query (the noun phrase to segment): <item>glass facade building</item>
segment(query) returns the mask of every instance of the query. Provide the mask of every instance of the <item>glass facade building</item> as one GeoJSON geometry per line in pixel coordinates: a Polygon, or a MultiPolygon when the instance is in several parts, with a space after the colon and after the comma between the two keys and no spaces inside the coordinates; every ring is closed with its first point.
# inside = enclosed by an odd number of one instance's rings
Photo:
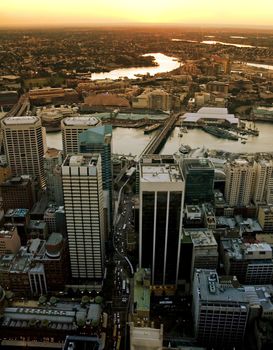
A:
{"type": "Polygon", "coordinates": [[[184,159],[182,162],[183,172],[185,180],[185,204],[196,204],[213,201],[214,195],[213,196],[214,182],[214,167],[212,163],[207,159],[184,159]]]}

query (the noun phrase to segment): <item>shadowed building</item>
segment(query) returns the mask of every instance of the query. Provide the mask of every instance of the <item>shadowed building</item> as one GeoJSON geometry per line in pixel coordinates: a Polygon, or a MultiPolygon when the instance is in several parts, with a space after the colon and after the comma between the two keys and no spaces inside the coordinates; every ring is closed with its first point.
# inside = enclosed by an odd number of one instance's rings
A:
{"type": "Polygon", "coordinates": [[[151,268],[151,281],[152,285],[176,285],[178,280],[179,268],[180,244],[182,225],[183,208],[184,186],[184,181],[179,164],[176,161],[173,156],[150,155],[143,157],[140,161],[140,203],[139,226],[139,264],[140,268],[151,268]]]}
{"type": "Polygon", "coordinates": [[[197,158],[195,159],[191,159],[187,158],[182,161],[183,172],[185,180],[185,204],[197,204],[207,202],[212,202],[214,198],[213,188],[214,186],[214,167],[212,163],[207,159],[201,159],[197,158]]]}

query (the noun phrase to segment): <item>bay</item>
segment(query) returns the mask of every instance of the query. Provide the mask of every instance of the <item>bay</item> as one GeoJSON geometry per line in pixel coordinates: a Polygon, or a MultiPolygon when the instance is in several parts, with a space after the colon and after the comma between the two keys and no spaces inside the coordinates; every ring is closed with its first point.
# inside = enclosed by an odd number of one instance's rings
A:
{"type": "Polygon", "coordinates": [[[126,77],[130,79],[136,79],[138,75],[145,75],[149,73],[152,76],[158,73],[168,72],[174,70],[180,66],[180,62],[177,61],[177,58],[168,56],[161,53],[148,53],[142,56],[154,56],[155,60],[158,65],[149,67],[140,67],[122,68],[113,70],[109,72],[101,73],[93,73],[91,76],[91,80],[111,79],[114,80],[118,79],[122,77],[126,77]]]}
{"type": "MultiPolygon", "coordinates": [[[[218,138],[198,128],[188,130],[188,133],[184,133],[182,139],[179,135],[179,127],[174,128],[162,149],[160,154],[172,154],[178,151],[181,144],[186,144],[194,148],[204,148],[222,150],[229,152],[240,153],[273,152],[273,123],[263,122],[256,122],[256,127],[260,130],[260,135],[257,137],[249,135],[245,145],[239,141],[235,141],[218,138]]],[[[122,128],[118,127],[113,129],[113,153],[129,155],[139,155],[157,131],[147,135],[144,134],[143,128],[139,128],[135,129],[131,128],[122,128]]],[[[47,133],[47,146],[55,148],[62,149],[61,132],[55,133],[47,133]]]]}

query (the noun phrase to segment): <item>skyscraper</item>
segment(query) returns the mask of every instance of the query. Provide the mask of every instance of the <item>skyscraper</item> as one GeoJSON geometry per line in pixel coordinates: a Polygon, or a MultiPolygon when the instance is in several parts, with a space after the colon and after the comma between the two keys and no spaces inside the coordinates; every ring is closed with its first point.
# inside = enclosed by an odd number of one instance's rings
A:
{"type": "Polygon", "coordinates": [[[184,180],[179,165],[176,161],[173,156],[150,155],[143,157],[140,161],[140,205],[139,238],[139,264],[140,268],[151,268],[151,281],[152,285],[158,285],[177,284],[179,269],[180,244],[182,231],[182,221],[184,189],[184,180]]]}
{"type": "Polygon", "coordinates": [[[109,214],[109,222],[113,221],[112,220],[112,164],[111,160],[112,146],[112,125],[106,125],[102,126],[94,127],[82,132],[79,136],[79,148],[81,153],[98,153],[101,155],[102,163],[102,172],[103,190],[105,191],[107,200],[107,206],[109,214]]]}
{"type": "Polygon", "coordinates": [[[255,179],[255,172],[252,164],[248,160],[244,159],[238,159],[230,163],[225,164],[224,169],[226,176],[225,194],[225,198],[229,206],[233,207],[236,206],[241,207],[249,205],[251,200],[252,196],[253,187],[255,179]]]}
{"type": "Polygon", "coordinates": [[[79,153],[79,144],[78,135],[84,131],[92,127],[100,125],[101,123],[96,117],[90,117],[80,116],[78,117],[70,117],[64,118],[61,122],[62,140],[63,146],[63,150],[65,155],[70,154],[74,154],[79,153]]]}
{"type": "Polygon", "coordinates": [[[254,162],[254,167],[256,175],[255,182],[253,197],[253,199],[254,203],[258,205],[265,204],[273,204],[273,161],[271,160],[260,159],[260,160],[254,162]]]}
{"type": "Polygon", "coordinates": [[[72,277],[77,278],[89,279],[101,281],[103,277],[105,252],[104,247],[104,227],[103,204],[103,196],[101,166],[101,158],[99,154],[80,154],[72,156],[68,154],[62,166],[62,177],[68,239],[71,265],[72,277]]]}
{"type": "Polygon", "coordinates": [[[45,187],[45,180],[43,159],[45,144],[45,136],[44,129],[42,127],[40,118],[35,116],[23,116],[21,117],[10,117],[4,118],[1,122],[3,133],[4,148],[8,163],[11,168],[13,176],[24,175],[30,175],[35,178],[37,177],[41,186],[45,187]]]}

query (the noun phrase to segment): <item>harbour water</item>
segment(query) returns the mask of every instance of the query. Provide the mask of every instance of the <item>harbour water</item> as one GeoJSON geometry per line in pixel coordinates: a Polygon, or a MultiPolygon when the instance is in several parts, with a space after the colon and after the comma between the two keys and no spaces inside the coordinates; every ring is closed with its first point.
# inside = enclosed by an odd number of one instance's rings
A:
{"type": "MultiPolygon", "coordinates": [[[[273,123],[260,122],[256,122],[256,126],[261,131],[258,137],[248,135],[248,139],[244,145],[239,141],[234,141],[218,138],[200,129],[189,129],[188,133],[183,134],[183,137],[179,137],[179,128],[177,127],[173,130],[161,151],[164,154],[172,154],[178,151],[181,144],[186,144],[194,148],[201,148],[205,147],[209,149],[217,149],[232,152],[247,152],[251,153],[258,152],[273,152],[273,123]]],[[[113,129],[113,153],[139,155],[147,144],[157,131],[152,132],[148,134],[144,135],[144,129],[122,128],[117,127],[113,129]]],[[[160,66],[154,67],[129,68],[114,70],[107,73],[101,73],[92,75],[93,79],[100,77],[102,79],[106,78],[115,79],[121,76],[126,76],[131,77],[137,74],[144,74],[148,73],[153,74],[169,71],[176,68],[181,64],[173,58],[159,53],[154,54],[149,54],[154,56],[160,66]]],[[[62,149],[61,134],[60,132],[46,134],[48,147],[62,149]]]]}
{"type": "Polygon", "coordinates": [[[149,53],[142,56],[154,56],[155,60],[158,65],[150,67],[140,67],[122,68],[103,73],[93,73],[91,76],[91,80],[111,79],[115,80],[121,77],[127,77],[131,79],[137,78],[137,75],[144,75],[149,73],[152,76],[158,73],[168,72],[178,68],[180,64],[175,57],[167,56],[161,53],[149,53]]]}
{"type": "MultiPolygon", "coordinates": [[[[265,122],[256,122],[256,126],[260,132],[260,136],[249,136],[244,145],[239,141],[233,141],[216,137],[200,129],[188,129],[188,133],[184,133],[183,137],[179,137],[179,127],[177,127],[173,130],[161,151],[162,154],[172,154],[178,151],[181,144],[186,144],[194,148],[204,148],[222,150],[237,153],[273,152],[273,124],[265,122]]],[[[113,129],[113,153],[126,154],[139,155],[150,140],[157,131],[152,132],[149,134],[144,134],[144,129],[142,128],[135,129],[131,128],[120,128],[118,127],[113,129]]],[[[53,147],[58,149],[62,149],[61,132],[55,133],[47,133],[47,143],[48,147],[53,147]]]]}

